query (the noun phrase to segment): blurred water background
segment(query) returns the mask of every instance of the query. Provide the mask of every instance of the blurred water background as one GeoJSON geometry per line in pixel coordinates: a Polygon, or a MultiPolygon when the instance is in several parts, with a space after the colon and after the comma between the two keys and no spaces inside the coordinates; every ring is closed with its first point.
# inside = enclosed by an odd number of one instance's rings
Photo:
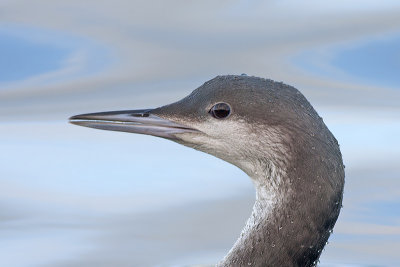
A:
{"type": "Polygon", "coordinates": [[[320,266],[400,266],[400,3],[396,1],[345,0],[327,1],[243,1],[55,1],[1,0],[0,8],[0,266],[185,266],[191,264],[214,264],[223,257],[236,239],[250,212],[254,199],[254,191],[249,179],[240,170],[216,158],[162,139],[124,133],[100,131],[69,125],[66,118],[79,113],[122,109],[150,108],[176,101],[216,75],[245,73],[285,82],[301,90],[317,110],[340,143],[346,167],[346,182],[343,208],[337,224],[321,258],[320,266]]]}

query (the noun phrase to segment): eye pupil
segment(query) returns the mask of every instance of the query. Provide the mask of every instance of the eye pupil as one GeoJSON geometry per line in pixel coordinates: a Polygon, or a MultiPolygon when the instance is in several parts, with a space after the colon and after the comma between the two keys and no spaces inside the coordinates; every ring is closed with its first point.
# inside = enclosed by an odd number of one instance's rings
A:
{"type": "Polygon", "coordinates": [[[230,115],[231,109],[229,105],[225,103],[218,103],[211,108],[210,112],[214,118],[221,119],[228,117],[230,115]]]}

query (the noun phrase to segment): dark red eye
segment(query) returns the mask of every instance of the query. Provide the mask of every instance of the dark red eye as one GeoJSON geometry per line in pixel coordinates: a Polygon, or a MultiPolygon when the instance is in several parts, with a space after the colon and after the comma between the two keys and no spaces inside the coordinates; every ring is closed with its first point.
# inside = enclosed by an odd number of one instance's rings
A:
{"type": "Polygon", "coordinates": [[[231,109],[229,105],[225,103],[217,103],[219,104],[215,104],[210,110],[210,113],[214,118],[221,119],[227,118],[230,114],[231,113],[231,109]]]}

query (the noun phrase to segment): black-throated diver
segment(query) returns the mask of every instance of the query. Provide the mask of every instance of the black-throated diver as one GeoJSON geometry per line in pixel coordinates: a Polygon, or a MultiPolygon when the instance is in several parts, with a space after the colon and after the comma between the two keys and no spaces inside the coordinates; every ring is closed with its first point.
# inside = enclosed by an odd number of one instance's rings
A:
{"type": "Polygon", "coordinates": [[[236,243],[218,266],[312,266],[316,264],[333,228],[339,214],[342,201],[344,182],[344,167],[338,143],[317,113],[303,95],[293,87],[262,78],[230,75],[216,77],[195,90],[190,95],[175,103],[154,109],[118,111],[84,114],[71,117],[70,122],[78,125],[101,129],[146,134],[165,138],[210,154],[236,165],[250,177],[256,187],[256,200],[253,211],[236,243]]]}

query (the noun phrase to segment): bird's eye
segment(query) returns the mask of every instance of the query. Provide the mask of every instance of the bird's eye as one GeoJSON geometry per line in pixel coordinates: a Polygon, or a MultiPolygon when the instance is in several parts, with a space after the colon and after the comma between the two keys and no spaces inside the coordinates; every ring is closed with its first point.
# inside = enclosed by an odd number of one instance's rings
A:
{"type": "Polygon", "coordinates": [[[230,114],[231,113],[231,109],[229,105],[225,103],[217,103],[211,108],[209,112],[214,118],[221,119],[227,118],[230,114]]]}

